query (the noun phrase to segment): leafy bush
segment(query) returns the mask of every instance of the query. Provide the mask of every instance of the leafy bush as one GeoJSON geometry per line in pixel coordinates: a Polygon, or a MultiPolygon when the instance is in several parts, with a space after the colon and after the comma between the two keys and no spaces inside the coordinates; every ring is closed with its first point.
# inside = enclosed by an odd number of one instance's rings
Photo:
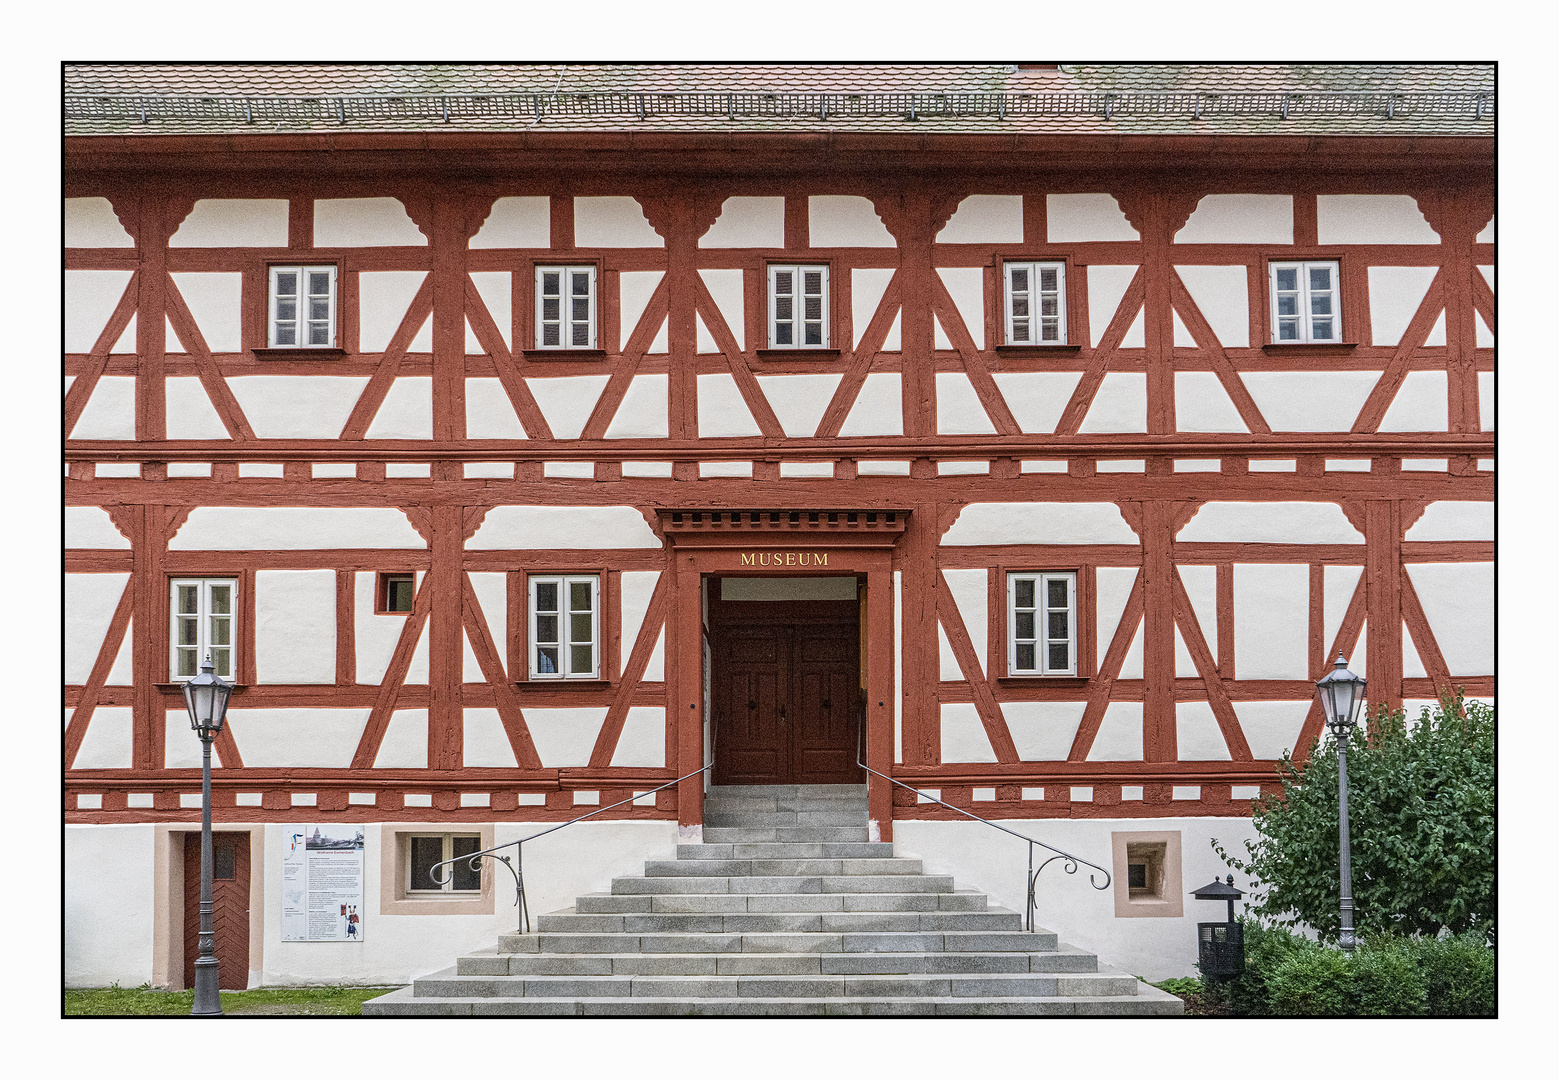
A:
{"type": "MultiPolygon", "coordinates": [[[[1363,932],[1437,936],[1443,929],[1457,935],[1474,929],[1494,941],[1496,901],[1495,854],[1494,707],[1456,697],[1424,710],[1411,730],[1402,712],[1381,710],[1354,731],[1348,745],[1350,829],[1356,928],[1363,932]]],[[[1245,844],[1247,858],[1234,857],[1214,841],[1216,853],[1251,881],[1250,913],[1283,926],[1308,925],[1326,942],[1336,941],[1339,933],[1338,774],[1335,743],[1329,734],[1324,742],[1313,744],[1303,767],[1286,755],[1280,764],[1284,791],[1257,804],[1252,821],[1259,839],[1245,844]]]]}
{"type": "Polygon", "coordinates": [[[1415,960],[1425,976],[1428,1015],[1436,1017],[1465,1016],[1492,1016],[1496,1014],[1497,991],[1495,951],[1485,945],[1477,933],[1454,937],[1416,939],[1412,944],[1415,960]]]}
{"type": "Polygon", "coordinates": [[[1267,983],[1272,1016],[1344,1016],[1352,1014],[1356,1006],[1350,978],[1349,958],[1339,950],[1317,948],[1299,950],[1281,960],[1268,977],[1267,983]]]}
{"type": "Polygon", "coordinates": [[[1270,978],[1280,965],[1301,952],[1320,948],[1314,941],[1280,927],[1267,927],[1248,916],[1242,919],[1244,929],[1245,965],[1244,973],[1226,984],[1231,1009],[1236,1016],[1264,1016],[1277,1015],[1273,1010],[1270,978]]]}
{"type": "Polygon", "coordinates": [[[1351,991],[1357,1002],[1353,1015],[1392,1017],[1424,1015],[1427,1011],[1427,981],[1415,958],[1411,943],[1402,939],[1373,938],[1357,951],[1349,963],[1351,991]]]}

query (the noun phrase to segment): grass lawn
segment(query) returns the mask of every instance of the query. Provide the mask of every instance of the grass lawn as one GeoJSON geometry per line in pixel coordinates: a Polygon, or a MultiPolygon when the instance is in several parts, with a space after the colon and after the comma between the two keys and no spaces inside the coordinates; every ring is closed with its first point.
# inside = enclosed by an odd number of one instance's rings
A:
{"type": "MultiPolygon", "coordinates": [[[[241,991],[223,991],[221,995],[223,1012],[228,1015],[315,1016],[360,1016],[362,1002],[397,989],[391,986],[284,986],[241,991]]],[[[193,1002],[193,990],[165,991],[114,986],[107,988],[63,991],[63,1013],[67,1016],[189,1016],[193,1002]]]]}

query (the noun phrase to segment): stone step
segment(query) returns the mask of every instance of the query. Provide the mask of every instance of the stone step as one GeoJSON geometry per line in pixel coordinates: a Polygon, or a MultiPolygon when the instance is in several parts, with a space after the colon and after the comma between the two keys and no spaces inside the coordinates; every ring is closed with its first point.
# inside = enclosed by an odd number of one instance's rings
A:
{"type": "Polygon", "coordinates": [[[770,811],[781,810],[858,808],[864,811],[868,803],[865,794],[835,793],[813,793],[768,795],[764,796],[731,793],[725,790],[715,789],[705,795],[705,807],[716,806],[731,810],[747,810],[770,811]]]}
{"type": "Polygon", "coordinates": [[[958,952],[1055,952],[1058,944],[1056,935],[1048,931],[979,930],[909,931],[678,931],[633,933],[626,931],[566,932],[542,931],[527,935],[509,934],[500,936],[499,951],[518,953],[689,953],[704,954],[758,952],[958,952]]]}
{"type": "Polygon", "coordinates": [[[728,797],[788,797],[807,796],[817,798],[865,798],[867,793],[866,784],[849,785],[839,784],[793,784],[789,785],[711,785],[706,794],[706,799],[728,797]]]}
{"type": "Polygon", "coordinates": [[[893,857],[893,844],[888,842],[804,843],[761,842],[757,843],[722,843],[678,844],[676,857],[681,860],[735,859],[855,859],[868,858],[881,859],[893,857]]]}
{"type": "Polygon", "coordinates": [[[706,827],[767,828],[821,826],[828,827],[863,826],[866,822],[866,812],[862,811],[809,810],[762,812],[705,810],[704,823],[706,827]]]}
{"type": "Polygon", "coordinates": [[[721,894],[627,894],[591,893],[576,898],[575,911],[585,914],[720,912],[935,911],[981,912],[987,910],[988,900],[984,893],[963,890],[950,893],[823,893],[801,894],[772,893],[758,894],[731,893],[721,894]]]}
{"type": "Polygon", "coordinates": [[[861,953],[605,954],[506,954],[488,951],[458,958],[455,973],[462,975],[567,975],[576,976],[817,974],[821,975],[900,974],[1082,973],[1097,971],[1094,955],[1073,948],[1053,953],[861,953]]]}
{"type": "Polygon", "coordinates": [[[705,826],[701,834],[706,844],[739,843],[868,843],[869,831],[865,823],[854,826],[799,826],[769,827],[705,826]]]}
{"type": "Polygon", "coordinates": [[[738,913],[716,912],[591,914],[568,910],[542,915],[536,920],[537,932],[568,934],[601,933],[647,934],[680,933],[696,934],[825,932],[830,933],[1021,930],[1021,915],[1000,908],[979,912],[750,912],[738,913]]]}
{"type": "Polygon", "coordinates": [[[922,860],[891,857],[857,859],[811,859],[791,858],[769,859],[680,859],[672,861],[651,860],[645,863],[645,876],[693,876],[724,877],[757,876],[761,877],[914,874],[923,874],[922,860]]]}
{"type": "Polygon", "coordinates": [[[953,880],[950,876],[913,873],[886,875],[860,873],[835,875],[713,876],[671,876],[621,877],[613,879],[611,889],[614,894],[673,893],[835,893],[860,892],[953,892],[953,880]]]}

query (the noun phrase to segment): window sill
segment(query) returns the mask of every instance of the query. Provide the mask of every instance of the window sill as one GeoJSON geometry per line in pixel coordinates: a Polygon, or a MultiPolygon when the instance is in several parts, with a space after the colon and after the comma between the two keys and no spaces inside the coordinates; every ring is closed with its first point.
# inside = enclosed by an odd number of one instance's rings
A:
{"type": "MultiPolygon", "coordinates": [[[[183,693],[184,682],[174,682],[170,683],[159,683],[153,684],[159,692],[166,695],[182,697],[183,693]]],[[[236,695],[246,690],[247,686],[243,684],[229,683],[232,689],[232,693],[236,695]]]]}
{"type": "Polygon", "coordinates": [[[1263,351],[1268,353],[1275,352],[1285,354],[1310,350],[1319,351],[1325,353],[1334,353],[1351,351],[1358,347],[1359,342],[1269,342],[1262,346],[1263,351]]]}
{"type": "Polygon", "coordinates": [[[609,354],[603,349],[574,349],[530,349],[522,350],[522,354],[527,361],[597,361],[605,359],[609,354]]]}
{"type": "Polygon", "coordinates": [[[998,684],[1004,686],[1020,686],[1041,684],[1050,686],[1073,687],[1083,687],[1088,685],[1091,680],[1087,677],[1068,675],[1006,675],[997,677],[998,684]]]}
{"type": "Polygon", "coordinates": [[[769,348],[755,350],[758,359],[773,361],[804,360],[828,360],[837,359],[841,354],[841,350],[834,348],[769,348]]]}
{"type": "Polygon", "coordinates": [[[611,688],[613,684],[610,680],[562,679],[539,679],[514,681],[513,685],[520,690],[547,690],[568,689],[601,690],[611,688]]]}
{"type": "Polygon", "coordinates": [[[255,348],[250,351],[256,360],[286,360],[327,361],[341,359],[348,355],[346,350],[341,348],[311,347],[273,347],[271,348],[255,348]]]}
{"type": "Polygon", "coordinates": [[[996,352],[1000,355],[1012,355],[1016,356],[1035,355],[1067,355],[1079,353],[1083,345],[1059,343],[1057,344],[999,344],[994,347],[996,352]]]}

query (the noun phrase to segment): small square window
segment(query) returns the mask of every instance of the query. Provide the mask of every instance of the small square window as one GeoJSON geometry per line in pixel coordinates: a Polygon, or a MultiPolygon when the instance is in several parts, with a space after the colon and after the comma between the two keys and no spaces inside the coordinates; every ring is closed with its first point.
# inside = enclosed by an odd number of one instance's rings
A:
{"type": "Polygon", "coordinates": [[[1076,675],[1077,669],[1076,571],[1012,573],[1007,574],[1008,675],[1076,675]]]}
{"type": "Polygon", "coordinates": [[[184,681],[199,675],[201,663],[210,656],[215,674],[228,681],[233,679],[236,666],[237,580],[230,578],[210,579],[175,579],[171,581],[170,614],[170,674],[173,681],[184,681]]]}
{"type": "Polygon", "coordinates": [[[1337,342],[1341,340],[1339,277],[1337,261],[1317,262],[1273,262],[1270,267],[1272,318],[1271,331],[1273,343],[1314,343],[1337,342]]]}
{"type": "Polygon", "coordinates": [[[599,677],[599,577],[594,575],[568,576],[537,575],[529,577],[529,674],[531,679],[595,679],[599,677]]]}
{"type": "Polygon", "coordinates": [[[829,294],[829,267],[825,265],[772,265],[768,266],[769,326],[769,348],[786,349],[828,348],[830,343],[829,294]]]}
{"type": "Polygon", "coordinates": [[[535,322],[535,345],[537,349],[557,350],[580,349],[597,349],[597,276],[596,266],[536,266],[535,322]]]}
{"type": "Polygon", "coordinates": [[[336,266],[271,266],[269,270],[268,345],[273,348],[330,348],[336,345],[336,266]]]}
{"type": "Polygon", "coordinates": [[[1005,339],[1008,345],[1046,345],[1067,344],[1065,274],[1065,264],[1060,262],[1004,262],[1003,267],[1004,287],[1005,339]]]}
{"type": "Polygon", "coordinates": [[[1182,877],[1182,838],[1179,832],[1162,831],[1133,833],[1111,832],[1113,890],[1116,918],[1177,918],[1184,915],[1182,877]]]}
{"type": "Polygon", "coordinates": [[[415,600],[415,575],[411,573],[392,573],[384,572],[379,574],[378,583],[376,613],[387,614],[402,614],[412,612],[415,600]]]}
{"type": "Polygon", "coordinates": [[[450,893],[475,893],[481,890],[481,859],[474,868],[469,857],[482,849],[479,835],[437,834],[420,834],[407,837],[406,890],[407,894],[450,893]]]}

